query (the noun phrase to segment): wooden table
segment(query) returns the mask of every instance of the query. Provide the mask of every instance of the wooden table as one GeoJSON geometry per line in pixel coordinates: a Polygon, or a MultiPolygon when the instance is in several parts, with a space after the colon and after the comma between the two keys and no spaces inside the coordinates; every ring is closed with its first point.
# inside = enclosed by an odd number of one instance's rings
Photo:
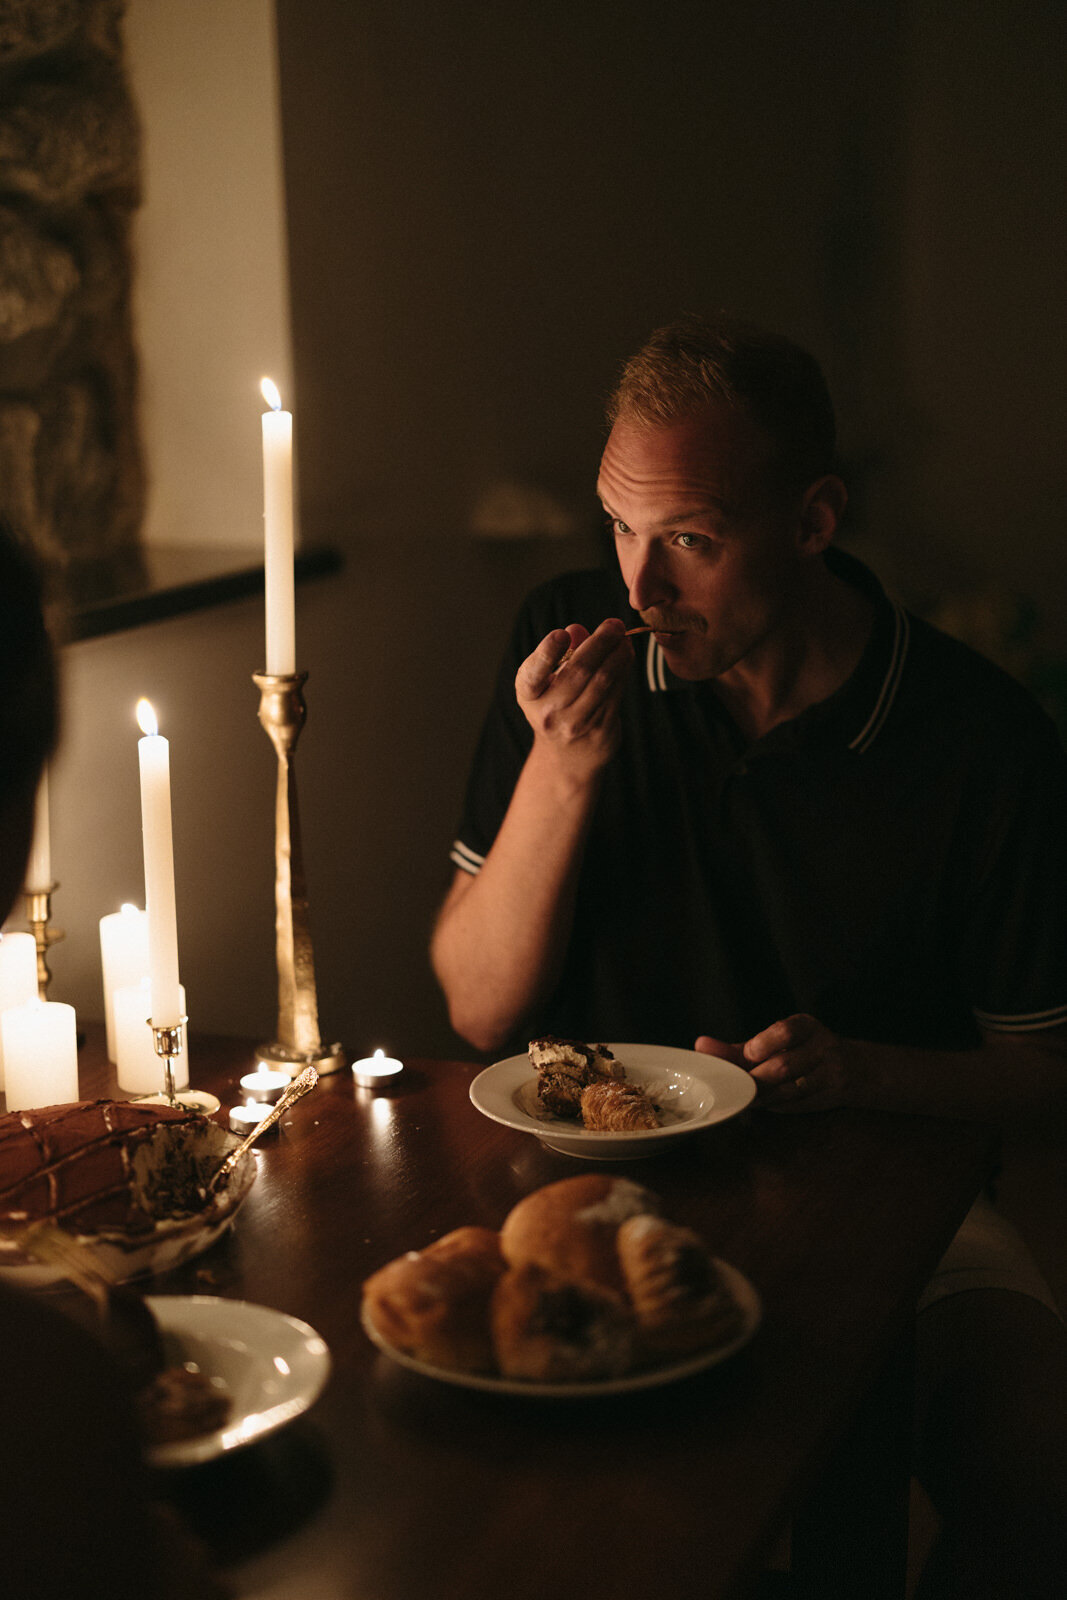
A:
{"type": "MultiPolygon", "coordinates": [[[[477,1067],[459,1061],[410,1061],[391,1094],[355,1088],[350,1071],[322,1080],[262,1148],[259,1176],[234,1228],[210,1253],[150,1285],[154,1293],[213,1293],[262,1303],[309,1321],[329,1344],[334,1364],[329,1386],[311,1413],[264,1442],[213,1464],[164,1476],[163,1487],[215,1549],[239,1596],[302,1600],[552,1600],[601,1595],[627,1599],[746,1596],[773,1539],[793,1520],[794,1593],[874,1600],[902,1593],[907,1474],[907,1350],[915,1299],[978,1189],[991,1161],[992,1135],[978,1125],[854,1112],[778,1117],[756,1111],[672,1145],[667,1155],[610,1167],[655,1189],[672,1218],[693,1226],[754,1282],[764,1300],[764,1323],[752,1343],[731,1361],[681,1383],[613,1399],[555,1402],[482,1394],[438,1384],[395,1366],[370,1346],[359,1325],[360,1283],[377,1266],[464,1223],[498,1226],[516,1200],[542,1184],[592,1168],[479,1116],[467,1097],[477,1067]]],[[[232,1105],[253,1057],[243,1041],[194,1037],[192,1081],[232,1105]]],[[[82,1095],[114,1092],[100,1030],[92,1029],[82,1052],[82,1095]]]]}

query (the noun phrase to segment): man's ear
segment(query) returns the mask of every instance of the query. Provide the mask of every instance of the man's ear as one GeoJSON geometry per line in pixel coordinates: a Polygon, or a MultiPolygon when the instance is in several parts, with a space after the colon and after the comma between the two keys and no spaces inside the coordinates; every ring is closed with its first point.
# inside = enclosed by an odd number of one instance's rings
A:
{"type": "Polygon", "coordinates": [[[832,541],[847,506],[847,490],[842,480],[835,475],[828,475],[819,479],[806,490],[802,504],[799,531],[799,547],[805,554],[821,554],[832,541]]]}

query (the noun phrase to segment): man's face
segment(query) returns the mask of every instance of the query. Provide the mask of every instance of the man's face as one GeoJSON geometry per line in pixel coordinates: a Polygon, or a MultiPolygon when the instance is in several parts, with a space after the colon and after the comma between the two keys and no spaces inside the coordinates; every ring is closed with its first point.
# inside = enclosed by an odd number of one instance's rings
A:
{"type": "Polygon", "coordinates": [[[597,491],[610,521],[621,571],[633,606],[647,623],[679,633],[656,632],[669,666],[676,675],[689,681],[717,677],[740,664],[758,665],[759,654],[787,612],[804,557],[799,549],[801,497],[768,488],[769,444],[754,422],[723,404],[715,404],[690,417],[655,428],[620,419],[612,429],[601,462],[597,491]]]}

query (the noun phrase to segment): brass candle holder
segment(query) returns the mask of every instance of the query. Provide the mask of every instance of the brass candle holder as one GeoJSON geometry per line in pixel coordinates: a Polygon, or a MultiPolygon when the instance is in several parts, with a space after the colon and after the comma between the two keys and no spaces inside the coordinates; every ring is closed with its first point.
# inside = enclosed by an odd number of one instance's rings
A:
{"type": "Polygon", "coordinates": [[[51,926],[51,896],[60,885],[54,881],[47,889],[34,890],[26,889],[24,893],[27,920],[36,941],[38,997],[45,1001],[52,976],[47,959],[49,947],[64,938],[64,932],[51,926]]]}
{"type": "Polygon", "coordinates": [[[174,1060],[181,1055],[184,1045],[184,1028],[187,1018],[181,1017],[175,1026],[157,1026],[151,1022],[155,1051],[164,1063],[164,1086],[163,1093],[167,1102],[171,1105],[179,1105],[179,1097],[175,1087],[174,1060]]]}
{"type": "Polygon", "coordinates": [[[334,1073],[346,1064],[343,1048],[337,1043],[324,1047],[320,1038],[317,995],[302,850],[294,759],[296,745],[307,715],[302,689],[308,674],[275,675],[252,674],[260,693],[259,720],[271,741],[278,759],[275,816],[275,861],[276,951],[278,982],[278,1019],[276,1040],[259,1048],[259,1058],[296,1075],[310,1065],[320,1074],[334,1073]]]}

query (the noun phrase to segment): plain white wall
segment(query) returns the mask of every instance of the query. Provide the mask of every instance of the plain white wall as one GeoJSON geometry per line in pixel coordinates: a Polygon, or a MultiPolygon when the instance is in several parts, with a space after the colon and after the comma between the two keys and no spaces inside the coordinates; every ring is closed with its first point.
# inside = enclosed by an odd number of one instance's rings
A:
{"type": "Polygon", "coordinates": [[[144,199],[135,221],[135,320],[141,367],[141,415],[148,479],[145,542],[168,545],[258,546],[263,536],[259,380],[267,374],[278,384],[287,407],[294,410],[274,10],[271,0],[128,0],[125,27],[129,71],[142,122],[144,199]]]}

